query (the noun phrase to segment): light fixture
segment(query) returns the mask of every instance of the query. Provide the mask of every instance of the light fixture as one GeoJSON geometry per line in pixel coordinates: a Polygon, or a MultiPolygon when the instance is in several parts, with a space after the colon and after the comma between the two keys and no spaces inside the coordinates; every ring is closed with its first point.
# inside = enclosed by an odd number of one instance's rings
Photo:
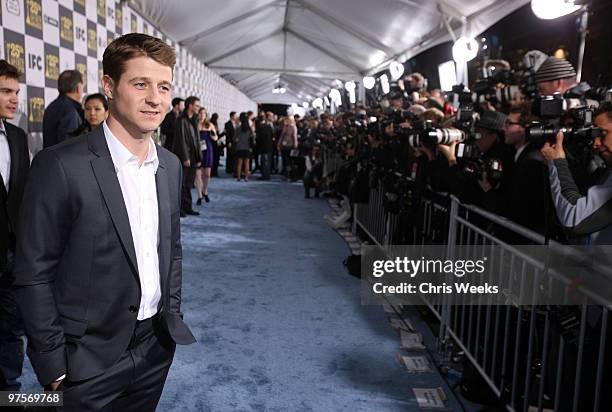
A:
{"type": "Polygon", "coordinates": [[[335,80],[336,85],[338,88],[342,88],[343,87],[343,83],[342,81],[337,79],[338,80],[335,80]]]}
{"type": "Polygon", "coordinates": [[[536,17],[547,20],[554,19],[570,14],[580,9],[580,6],[574,4],[574,0],[531,0],[531,8],[536,17]]]}
{"type": "Polygon", "coordinates": [[[382,74],[379,78],[381,83],[383,93],[386,94],[388,94],[390,90],[390,86],[388,77],[386,74],[382,74]]]}
{"type": "Polygon", "coordinates": [[[349,96],[349,100],[351,104],[355,104],[356,102],[356,94],[355,92],[356,86],[355,82],[351,81],[349,81],[345,83],[345,88],[348,92],[349,96]]]}
{"type": "Polygon", "coordinates": [[[279,85],[272,90],[273,94],[282,94],[286,93],[286,88],[279,84],[279,85]]]}
{"type": "Polygon", "coordinates": [[[464,63],[469,61],[475,58],[478,52],[478,44],[475,39],[468,37],[463,36],[457,39],[452,48],[452,52],[453,58],[456,62],[460,63],[464,63]]]}
{"type": "Polygon", "coordinates": [[[309,107],[309,103],[307,102],[303,102],[302,106],[304,109],[308,109],[309,107]]]}
{"type": "Polygon", "coordinates": [[[319,97],[315,99],[314,100],[312,104],[313,108],[322,109],[323,109],[323,99],[322,99],[319,97]]]}
{"type": "Polygon", "coordinates": [[[371,76],[365,76],[363,79],[363,84],[365,88],[369,90],[373,88],[375,86],[375,82],[376,82],[375,78],[371,76]]]}
{"type": "Polygon", "coordinates": [[[335,106],[341,106],[342,104],[342,100],[341,96],[340,91],[336,89],[332,89],[329,94],[329,98],[337,105],[335,106]]]}
{"type": "Polygon", "coordinates": [[[455,63],[452,59],[439,65],[438,66],[438,70],[440,85],[441,90],[446,91],[451,91],[453,86],[457,84],[456,68],[455,63]]]}
{"type": "Polygon", "coordinates": [[[404,65],[401,63],[397,61],[392,61],[389,66],[389,70],[391,75],[392,80],[396,80],[400,78],[404,72],[404,65]]]}

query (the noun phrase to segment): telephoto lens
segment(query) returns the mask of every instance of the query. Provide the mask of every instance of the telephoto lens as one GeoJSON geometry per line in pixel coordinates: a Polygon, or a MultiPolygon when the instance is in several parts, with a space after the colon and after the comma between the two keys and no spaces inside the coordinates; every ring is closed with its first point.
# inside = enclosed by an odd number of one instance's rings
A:
{"type": "Polygon", "coordinates": [[[465,132],[461,130],[452,128],[437,128],[431,129],[428,132],[429,137],[438,143],[436,144],[449,145],[456,141],[459,142],[466,140],[467,136],[465,132]]]}

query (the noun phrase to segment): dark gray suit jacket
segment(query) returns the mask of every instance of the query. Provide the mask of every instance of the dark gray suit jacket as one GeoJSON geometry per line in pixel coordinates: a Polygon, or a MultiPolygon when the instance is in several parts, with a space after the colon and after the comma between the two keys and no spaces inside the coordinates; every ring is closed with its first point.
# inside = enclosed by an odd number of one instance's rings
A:
{"type": "MultiPolygon", "coordinates": [[[[136,256],[125,203],[103,131],[101,127],[91,132],[40,152],[33,161],[29,179],[26,185],[19,222],[19,238],[17,244],[15,275],[16,291],[28,338],[28,354],[41,384],[46,385],[66,372],[69,380],[81,380],[99,375],[116,362],[127,348],[134,331],[141,295],[136,256]]],[[[159,209],[159,265],[161,284],[160,310],[162,321],[173,340],[179,344],[194,343],[195,339],[183,321],[180,309],[181,300],[182,256],[180,236],[180,217],[181,169],[178,159],[164,148],[157,147],[159,162],[156,178],[159,209]]]]}
{"type": "Polygon", "coordinates": [[[7,135],[11,162],[8,192],[6,182],[0,181],[0,282],[6,285],[12,283],[12,263],[9,255],[15,252],[15,233],[25,184],[30,165],[27,136],[23,130],[5,121],[4,124],[7,135]]]}

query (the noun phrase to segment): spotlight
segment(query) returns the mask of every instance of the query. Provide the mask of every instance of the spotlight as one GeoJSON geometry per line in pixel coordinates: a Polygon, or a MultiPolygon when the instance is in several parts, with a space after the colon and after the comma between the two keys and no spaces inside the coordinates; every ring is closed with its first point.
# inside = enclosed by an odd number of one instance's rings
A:
{"type": "Polygon", "coordinates": [[[382,74],[379,78],[381,83],[383,93],[386,94],[388,94],[390,90],[390,86],[388,77],[386,74],[382,74]]]}
{"type": "Polygon", "coordinates": [[[374,77],[370,76],[365,76],[363,79],[363,84],[365,88],[369,90],[373,88],[375,84],[376,81],[374,77]]]}
{"type": "Polygon", "coordinates": [[[322,109],[323,109],[323,99],[319,98],[315,98],[312,104],[313,108],[322,109]]]}
{"type": "Polygon", "coordinates": [[[573,13],[581,7],[575,4],[574,0],[531,0],[531,7],[533,12],[538,18],[547,20],[554,19],[573,13]]]}
{"type": "Polygon", "coordinates": [[[475,58],[478,52],[478,44],[475,39],[463,36],[458,39],[454,44],[452,48],[452,52],[453,58],[456,62],[460,63],[464,63],[469,61],[475,58]]]}
{"type": "Polygon", "coordinates": [[[392,80],[396,80],[400,78],[404,72],[404,65],[398,61],[394,61],[390,63],[389,68],[392,80]]]}

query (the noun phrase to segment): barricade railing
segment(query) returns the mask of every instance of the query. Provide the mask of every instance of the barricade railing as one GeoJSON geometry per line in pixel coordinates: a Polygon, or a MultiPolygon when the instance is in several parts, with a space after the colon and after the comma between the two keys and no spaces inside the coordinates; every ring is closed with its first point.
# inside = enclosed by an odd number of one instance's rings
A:
{"type": "MultiPolygon", "coordinates": [[[[448,350],[448,340],[452,341],[509,411],[600,411],[612,409],[612,394],[604,388],[612,383],[612,347],[612,328],[607,326],[612,303],[595,293],[585,293],[584,303],[572,306],[545,306],[517,304],[499,305],[469,305],[440,303],[432,304],[424,295],[422,300],[439,321],[438,339],[441,352],[448,350]]],[[[370,192],[369,203],[353,205],[354,228],[363,230],[380,248],[387,249],[392,245],[446,245],[447,257],[452,257],[459,246],[473,248],[474,253],[495,249],[493,265],[497,265],[498,272],[514,276],[520,284],[520,291],[539,286],[534,279],[555,274],[547,270],[546,263],[537,261],[518,250],[516,244],[542,245],[546,243],[558,248],[565,246],[547,240],[544,236],[518,225],[507,219],[471,205],[462,204],[456,197],[424,190],[416,200],[413,196],[409,213],[392,213],[384,205],[388,196],[382,179],[370,192]]],[[[441,359],[449,359],[448,354],[442,354],[441,359]]],[[[407,191],[415,189],[408,184],[407,191]]]]}

